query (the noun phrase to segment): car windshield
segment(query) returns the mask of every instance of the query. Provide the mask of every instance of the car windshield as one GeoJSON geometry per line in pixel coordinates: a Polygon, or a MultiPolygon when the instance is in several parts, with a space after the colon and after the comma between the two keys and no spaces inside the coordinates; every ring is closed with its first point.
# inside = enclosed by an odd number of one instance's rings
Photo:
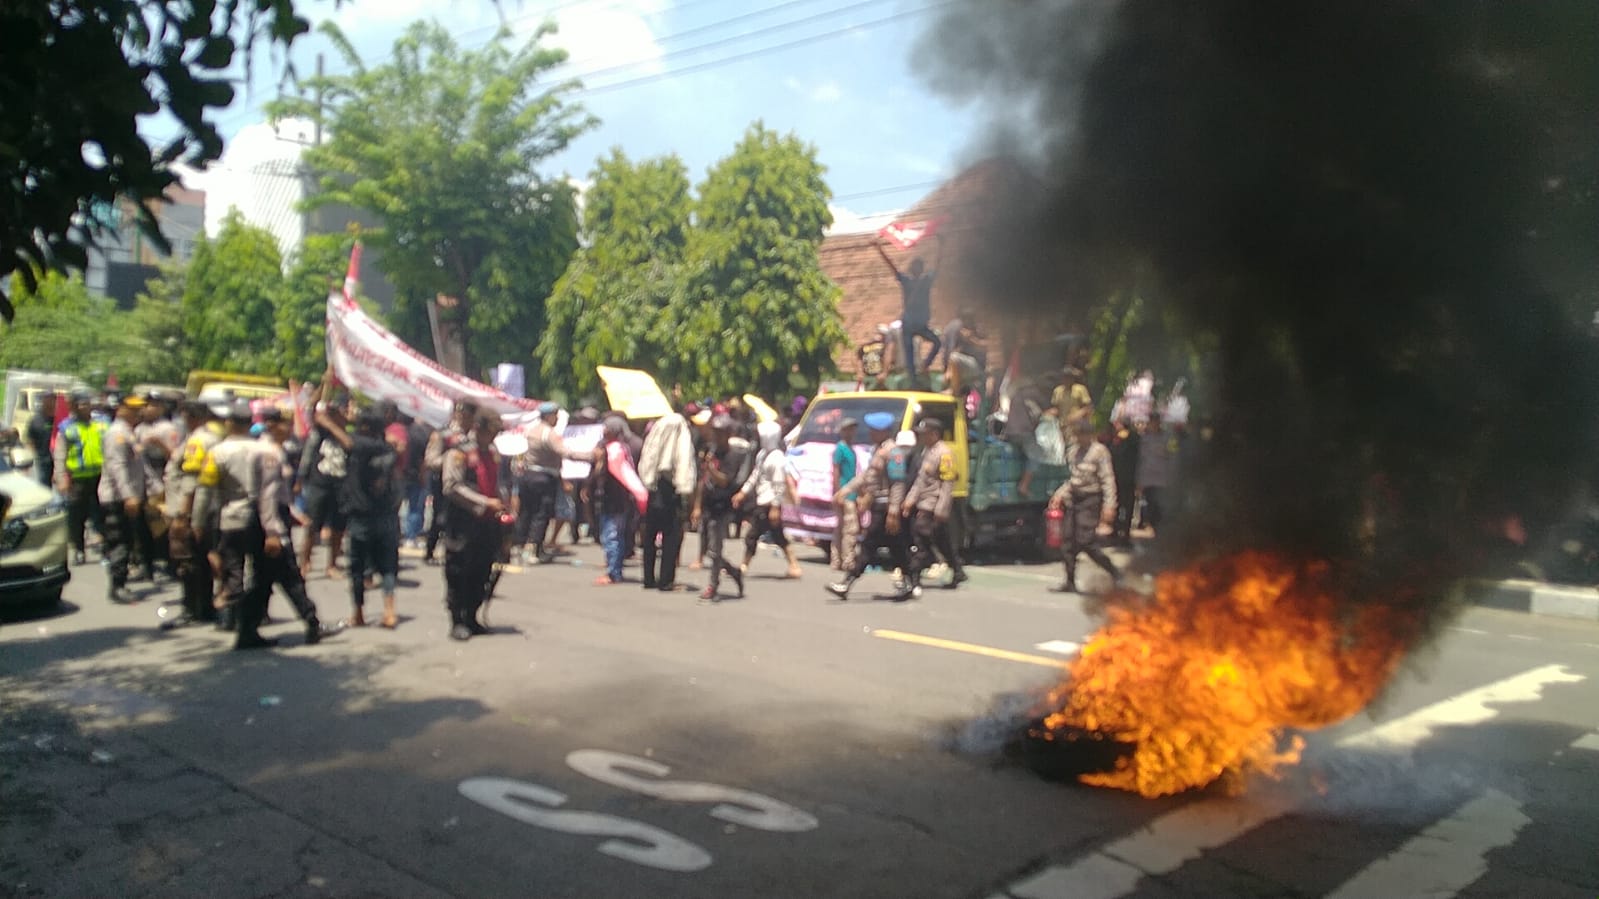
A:
{"type": "MultiPolygon", "coordinates": [[[[885,411],[894,417],[896,431],[904,419],[907,400],[901,396],[868,396],[837,397],[822,397],[813,402],[808,411],[797,439],[796,443],[819,442],[835,443],[839,438],[838,429],[844,418],[852,418],[860,421],[868,414],[885,411]]],[[[867,443],[867,429],[863,426],[857,431],[857,442],[867,443]]]]}

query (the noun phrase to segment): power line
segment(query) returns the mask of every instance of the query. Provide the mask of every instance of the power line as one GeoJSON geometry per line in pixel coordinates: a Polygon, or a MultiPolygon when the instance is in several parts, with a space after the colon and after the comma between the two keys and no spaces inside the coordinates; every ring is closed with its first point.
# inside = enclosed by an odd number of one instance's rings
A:
{"type": "MultiPolygon", "coordinates": [[[[815,2],[815,0],[785,0],[787,1],[724,19],[720,19],[675,33],[655,38],[656,44],[667,44],[695,34],[716,30],[738,22],[761,17],[789,7],[815,2]]],[[[569,60],[565,65],[573,65],[599,58],[591,55],[578,60],[569,60]]],[[[679,9],[694,5],[694,3],[680,4],[679,9]]],[[[654,60],[645,59],[633,64],[647,63],[654,60]]]]}
{"type": "Polygon", "coordinates": [[[940,186],[945,183],[943,179],[927,181],[893,187],[876,189],[832,197],[836,201],[843,201],[904,192],[917,189],[926,189],[940,186]]]}
{"type": "Polygon", "coordinates": [[[944,0],[938,3],[821,33],[708,61],[592,87],[584,86],[573,92],[576,96],[587,96],[692,73],[779,52],[822,41],[855,31],[874,27],[936,10],[951,5],[956,0],[944,0]]]}

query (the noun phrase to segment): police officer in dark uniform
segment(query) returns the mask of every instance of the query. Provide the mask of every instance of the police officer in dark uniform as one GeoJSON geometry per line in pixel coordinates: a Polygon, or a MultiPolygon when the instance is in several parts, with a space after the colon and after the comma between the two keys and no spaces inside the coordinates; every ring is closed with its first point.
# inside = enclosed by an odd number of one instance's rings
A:
{"type": "Polygon", "coordinates": [[[462,640],[488,632],[476,616],[487,596],[489,583],[503,533],[500,517],[508,507],[508,484],[502,483],[502,459],[492,443],[500,428],[500,416],[485,409],[474,416],[471,431],[444,454],[442,470],[443,495],[450,507],[444,524],[446,604],[451,616],[451,639],[462,640]]]}

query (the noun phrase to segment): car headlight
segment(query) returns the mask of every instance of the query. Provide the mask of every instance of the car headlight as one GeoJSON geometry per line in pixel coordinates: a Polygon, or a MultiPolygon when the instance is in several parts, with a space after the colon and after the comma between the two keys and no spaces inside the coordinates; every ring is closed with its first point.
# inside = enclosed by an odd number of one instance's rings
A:
{"type": "Polygon", "coordinates": [[[0,552],[10,551],[20,545],[26,537],[29,530],[28,526],[21,518],[9,520],[0,529],[0,552]]]}
{"type": "Polygon", "coordinates": [[[38,521],[64,512],[67,504],[63,498],[56,496],[43,506],[20,517],[27,521],[38,521]]]}

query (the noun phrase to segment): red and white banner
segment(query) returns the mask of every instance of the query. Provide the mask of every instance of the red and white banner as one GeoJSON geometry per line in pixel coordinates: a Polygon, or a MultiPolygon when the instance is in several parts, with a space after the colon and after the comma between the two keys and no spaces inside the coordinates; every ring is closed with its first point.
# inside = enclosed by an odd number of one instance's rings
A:
{"type": "Polygon", "coordinates": [[[948,219],[947,215],[933,219],[891,223],[880,230],[879,234],[903,249],[909,249],[924,238],[932,236],[948,219]]]}
{"type": "Polygon", "coordinates": [[[448,423],[456,399],[471,398],[482,408],[500,412],[508,426],[522,426],[537,417],[538,400],[515,398],[489,385],[477,382],[447,369],[418,352],[366,315],[353,298],[353,286],[358,273],[359,243],[353,253],[344,293],[330,292],[326,309],[327,357],[339,383],[370,398],[393,401],[400,411],[437,428],[448,423]]]}

